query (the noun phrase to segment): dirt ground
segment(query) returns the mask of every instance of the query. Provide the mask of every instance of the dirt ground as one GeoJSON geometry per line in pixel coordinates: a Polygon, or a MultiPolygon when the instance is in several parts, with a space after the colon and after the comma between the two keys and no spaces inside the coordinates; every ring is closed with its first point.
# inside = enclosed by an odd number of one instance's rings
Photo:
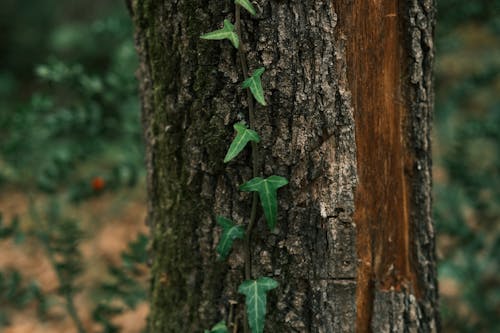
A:
{"type": "MultiPolygon", "coordinates": [[[[77,310],[84,323],[87,332],[100,332],[100,326],[91,321],[91,312],[95,302],[90,297],[87,287],[98,284],[106,274],[107,268],[110,264],[120,265],[120,253],[127,248],[127,244],[136,238],[139,233],[146,233],[147,229],[144,223],[146,212],[144,187],[139,186],[135,189],[103,194],[78,205],[66,205],[64,209],[65,216],[73,217],[81,221],[85,236],[79,245],[84,258],[85,272],[80,278],[79,283],[85,288],[75,298],[77,310]]],[[[13,240],[0,241],[0,272],[12,267],[21,272],[27,281],[37,280],[44,293],[52,293],[58,286],[57,278],[41,247],[37,244],[26,241],[21,244],[15,244],[13,240]]],[[[41,322],[37,315],[35,306],[22,310],[9,311],[9,318],[11,325],[0,331],[4,333],[76,333],[76,329],[61,305],[55,305],[50,307],[46,321],[41,322]]],[[[6,223],[15,215],[19,215],[22,229],[27,230],[35,227],[28,214],[29,204],[28,195],[13,189],[0,193],[0,210],[6,223]]],[[[116,323],[122,326],[122,333],[138,333],[144,328],[148,310],[147,303],[142,303],[135,310],[123,313],[116,318],[116,323]]],[[[37,205],[43,206],[44,198],[37,198],[37,205]]],[[[147,273],[141,283],[147,283],[147,273]]],[[[145,266],[143,271],[148,272],[145,266]]]]}

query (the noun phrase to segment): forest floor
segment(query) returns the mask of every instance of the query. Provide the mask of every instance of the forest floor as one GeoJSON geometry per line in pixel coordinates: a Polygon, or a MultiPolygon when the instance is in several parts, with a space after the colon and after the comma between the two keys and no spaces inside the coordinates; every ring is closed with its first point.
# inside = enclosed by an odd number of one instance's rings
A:
{"type": "MultiPolygon", "coordinates": [[[[84,272],[78,280],[78,284],[84,288],[75,298],[76,306],[88,332],[97,332],[102,330],[92,319],[92,309],[95,305],[89,290],[103,280],[107,273],[107,267],[112,264],[119,266],[121,261],[120,255],[127,247],[128,243],[136,238],[141,233],[148,232],[145,223],[146,209],[144,187],[139,186],[134,189],[111,193],[105,193],[76,206],[70,205],[64,208],[64,214],[78,219],[86,236],[79,245],[84,259],[84,272]]],[[[44,293],[53,294],[58,287],[57,277],[40,245],[33,242],[24,242],[18,245],[12,240],[0,241],[0,270],[13,269],[19,270],[27,281],[36,280],[44,293]]],[[[51,306],[47,315],[43,322],[37,317],[36,305],[25,309],[9,312],[10,326],[4,328],[3,333],[52,333],[56,332],[73,333],[76,329],[62,305],[51,306]]],[[[27,195],[15,190],[7,190],[0,193],[0,209],[6,222],[16,215],[20,217],[21,228],[25,230],[35,227],[29,217],[29,201],[27,195]]],[[[144,302],[137,306],[135,310],[126,312],[116,317],[115,323],[123,327],[121,333],[138,333],[144,328],[149,306],[144,302]]],[[[140,283],[147,284],[147,267],[144,267],[144,279],[140,283]]]]}

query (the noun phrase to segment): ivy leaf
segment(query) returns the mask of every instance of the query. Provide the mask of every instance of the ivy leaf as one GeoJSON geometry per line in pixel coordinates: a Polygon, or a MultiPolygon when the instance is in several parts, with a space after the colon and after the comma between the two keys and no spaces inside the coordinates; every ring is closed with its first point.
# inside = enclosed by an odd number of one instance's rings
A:
{"type": "Polygon", "coordinates": [[[238,123],[233,125],[234,129],[236,130],[237,134],[235,138],[232,142],[226,155],[224,159],[224,164],[230,161],[240,153],[244,149],[248,142],[252,141],[257,143],[260,142],[260,138],[258,134],[254,131],[248,128],[242,123],[238,123]]]}
{"type": "Polygon", "coordinates": [[[235,3],[246,9],[251,15],[255,16],[256,14],[255,8],[253,7],[252,3],[248,0],[235,0],[235,3]]]}
{"type": "Polygon", "coordinates": [[[258,177],[252,179],[239,187],[241,191],[250,192],[258,191],[260,199],[268,225],[271,230],[275,228],[277,217],[277,189],[284,186],[288,184],[288,180],[283,177],[273,175],[265,179],[258,177]]]}
{"type": "Polygon", "coordinates": [[[261,277],[256,280],[248,280],[243,282],[238,288],[238,292],[245,295],[245,299],[249,325],[253,333],[263,333],[266,312],[267,292],[277,287],[279,282],[267,277],[261,277]]]}
{"type": "Polygon", "coordinates": [[[224,25],[223,29],[221,29],[201,35],[200,38],[208,40],[221,40],[226,39],[230,40],[230,41],[237,50],[239,47],[239,39],[234,26],[230,21],[226,20],[224,20],[224,25]]]}
{"type": "Polygon", "coordinates": [[[235,239],[243,239],[245,232],[242,226],[235,225],[232,221],[219,215],[217,219],[218,224],[223,228],[223,232],[220,240],[218,245],[216,249],[220,257],[218,257],[222,260],[226,259],[232,247],[232,245],[235,239]]]}
{"type": "Polygon", "coordinates": [[[256,69],[251,76],[244,81],[242,85],[243,88],[249,88],[254,97],[260,104],[264,106],[267,105],[265,99],[263,90],[260,77],[264,73],[265,69],[266,68],[262,67],[257,69],[256,69]]]}
{"type": "Polygon", "coordinates": [[[208,330],[203,331],[206,333],[228,333],[228,329],[226,325],[225,321],[221,321],[214,326],[212,328],[210,331],[208,330]]]}

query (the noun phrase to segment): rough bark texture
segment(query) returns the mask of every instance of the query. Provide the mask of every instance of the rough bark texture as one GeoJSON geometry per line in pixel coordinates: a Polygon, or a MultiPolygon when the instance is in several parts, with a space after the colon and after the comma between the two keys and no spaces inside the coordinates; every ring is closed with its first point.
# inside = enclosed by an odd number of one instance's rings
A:
{"type": "MultiPolygon", "coordinates": [[[[243,15],[243,34],[251,70],[263,65],[267,68],[263,81],[269,106],[256,108],[256,131],[261,135],[259,169],[263,176],[274,174],[287,177],[291,183],[279,192],[279,219],[277,231],[270,233],[261,217],[252,235],[252,269],[254,277],[269,276],[279,281],[280,287],[269,294],[267,332],[435,332],[437,324],[434,236],[430,214],[430,181],[429,124],[432,105],[431,73],[432,59],[433,2],[424,0],[397,1],[382,5],[386,1],[257,0],[258,18],[243,15]]],[[[232,314],[242,322],[243,298],[236,292],[244,272],[242,244],[237,242],[228,262],[217,262],[215,252],[220,232],[215,223],[215,215],[223,215],[241,223],[248,221],[252,194],[238,192],[237,186],[252,177],[249,148],[235,161],[226,165],[222,161],[233,135],[232,124],[247,117],[245,92],[239,88],[243,80],[235,51],[228,42],[212,42],[199,39],[200,34],[219,28],[224,18],[234,19],[234,1],[178,0],[132,0],[129,5],[136,28],[137,47],[141,58],[140,75],[147,150],[149,205],[149,222],[152,232],[152,270],[150,332],[199,332],[232,314]]]]}

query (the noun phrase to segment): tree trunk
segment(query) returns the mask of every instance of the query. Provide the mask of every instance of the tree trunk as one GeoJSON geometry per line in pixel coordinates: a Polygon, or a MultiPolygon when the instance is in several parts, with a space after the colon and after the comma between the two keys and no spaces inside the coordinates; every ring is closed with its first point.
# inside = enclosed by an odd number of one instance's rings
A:
{"type": "MultiPolygon", "coordinates": [[[[434,0],[381,1],[323,0],[256,0],[257,17],[242,13],[242,30],[250,71],[264,65],[267,71],[262,76],[268,107],[257,106],[255,130],[260,134],[258,169],[263,178],[275,174],[289,178],[290,184],[279,191],[279,217],[277,231],[270,232],[261,217],[252,233],[251,266],[254,278],[265,275],[279,281],[279,287],[269,293],[265,332],[437,332],[438,326],[436,272],[434,249],[435,234],[431,217],[430,123],[433,99],[432,84],[434,0]]],[[[237,186],[252,178],[250,148],[233,163],[222,163],[233,134],[232,124],[247,117],[246,92],[241,89],[242,77],[236,51],[229,42],[201,41],[200,34],[219,29],[224,18],[234,21],[234,1],[178,0],[128,0],[136,31],[137,48],[141,59],[140,75],[147,153],[149,212],[152,242],[152,275],[149,332],[199,332],[228,317],[236,318],[241,332],[245,299],[236,290],[244,278],[243,242],[236,242],[228,261],[216,261],[215,248],[221,234],[214,217],[221,214],[239,223],[248,223],[251,207],[251,194],[240,192],[237,186]]]]}

